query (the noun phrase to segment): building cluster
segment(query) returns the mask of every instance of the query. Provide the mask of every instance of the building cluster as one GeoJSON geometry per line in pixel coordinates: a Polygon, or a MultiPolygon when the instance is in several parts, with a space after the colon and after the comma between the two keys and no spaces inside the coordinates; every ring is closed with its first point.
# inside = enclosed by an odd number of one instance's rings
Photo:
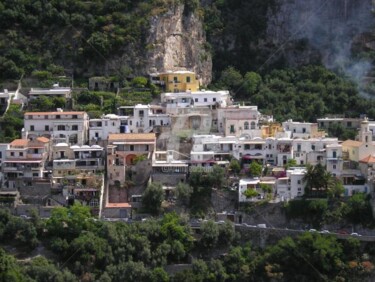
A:
{"type": "MultiPolygon", "coordinates": [[[[137,206],[137,200],[148,182],[160,182],[167,193],[172,193],[178,183],[186,182],[193,167],[201,167],[208,171],[215,165],[223,167],[228,176],[235,176],[239,202],[258,201],[267,197],[270,201],[284,201],[304,196],[306,165],[322,164],[332,175],[343,182],[346,197],[358,192],[370,193],[375,172],[375,149],[373,141],[375,124],[364,118],[353,119],[323,118],[314,123],[287,121],[278,124],[269,116],[262,115],[256,106],[241,105],[234,103],[228,91],[213,91],[201,89],[194,72],[178,71],[151,75],[151,81],[165,88],[158,104],[147,105],[121,106],[117,112],[91,120],[86,112],[57,110],[53,112],[25,112],[24,117],[24,126],[21,139],[14,140],[8,144],[0,144],[0,159],[1,163],[0,186],[1,204],[22,205],[36,205],[47,208],[78,202],[91,207],[100,214],[116,217],[127,217],[137,206]],[[341,141],[336,138],[327,138],[324,130],[337,123],[346,128],[358,129],[358,137],[354,140],[341,141]],[[254,161],[262,165],[262,176],[252,178],[248,171],[254,161]],[[232,160],[237,160],[240,165],[240,172],[234,174],[230,165],[232,160]],[[294,165],[290,166],[290,160],[294,160],[294,165]],[[249,190],[254,192],[249,196],[249,190]]],[[[30,89],[28,100],[39,96],[71,98],[70,88],[55,87],[51,89],[30,89]]],[[[9,94],[5,91],[0,101],[5,105],[9,94]]],[[[93,79],[94,88],[105,87],[93,79]]]]}

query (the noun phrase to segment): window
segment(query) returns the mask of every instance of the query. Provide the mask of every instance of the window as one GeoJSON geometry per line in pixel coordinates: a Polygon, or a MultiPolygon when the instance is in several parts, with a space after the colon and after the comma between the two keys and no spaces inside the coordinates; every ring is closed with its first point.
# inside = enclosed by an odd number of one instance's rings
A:
{"type": "Polygon", "coordinates": [[[177,83],[178,81],[177,77],[174,77],[173,79],[174,83],[177,83]]]}
{"type": "Polygon", "coordinates": [[[347,127],[352,127],[352,122],[348,121],[347,123],[347,127]]]}
{"type": "Polygon", "coordinates": [[[302,128],[302,132],[305,133],[306,133],[306,128],[302,128]]]}
{"type": "Polygon", "coordinates": [[[207,98],[204,98],[204,102],[207,102],[207,98]]]}
{"type": "Polygon", "coordinates": [[[302,191],[302,189],[300,188],[298,188],[298,191],[302,191]]]}
{"type": "Polygon", "coordinates": [[[146,145],[145,147],[145,151],[149,151],[149,145],[146,145]]]}
{"type": "Polygon", "coordinates": [[[13,156],[14,156],[14,152],[11,152],[10,155],[13,156]]]}
{"type": "Polygon", "coordinates": [[[56,119],[60,119],[62,117],[60,115],[56,115],[56,119]]]}
{"type": "Polygon", "coordinates": [[[249,129],[249,123],[246,121],[244,124],[244,129],[247,130],[249,129]]]}
{"type": "Polygon", "coordinates": [[[73,115],[72,117],[73,119],[77,119],[79,117],[77,115],[73,115]]]}
{"type": "Polygon", "coordinates": [[[333,169],[336,169],[336,165],[333,165],[333,169]]]}
{"type": "Polygon", "coordinates": [[[249,144],[245,144],[244,147],[245,150],[250,150],[250,145],[249,144]]]}
{"type": "Polygon", "coordinates": [[[65,125],[58,125],[57,130],[60,131],[65,131],[65,125]]]}
{"type": "Polygon", "coordinates": [[[23,156],[23,152],[19,152],[19,156],[22,157],[23,156]]]}
{"type": "Polygon", "coordinates": [[[251,129],[255,129],[256,124],[254,123],[256,122],[251,122],[251,129]]]}
{"type": "Polygon", "coordinates": [[[198,98],[195,98],[194,101],[197,102],[198,102],[198,98]]]}
{"type": "Polygon", "coordinates": [[[311,145],[311,148],[314,152],[315,150],[315,145],[311,145]]]}
{"type": "Polygon", "coordinates": [[[301,180],[299,180],[298,179],[297,184],[301,184],[301,180]]]}
{"type": "Polygon", "coordinates": [[[30,127],[30,131],[34,131],[35,129],[34,130],[34,125],[31,125],[30,127]]]}
{"type": "Polygon", "coordinates": [[[78,125],[72,125],[72,130],[74,131],[78,131],[78,125]]]}
{"type": "Polygon", "coordinates": [[[129,125],[132,125],[132,120],[130,120],[129,123],[129,125]]]}
{"type": "Polygon", "coordinates": [[[216,102],[216,98],[213,98],[213,102],[216,102]]]}
{"type": "Polygon", "coordinates": [[[134,145],[130,145],[130,151],[134,151],[134,145]]]}
{"type": "Polygon", "coordinates": [[[38,173],[33,173],[33,177],[38,177],[39,176],[38,173]]]}
{"type": "Polygon", "coordinates": [[[145,111],[141,110],[139,112],[139,117],[144,117],[144,112],[145,111]]]}
{"type": "Polygon", "coordinates": [[[191,82],[191,80],[190,76],[187,76],[186,78],[186,82],[189,83],[191,82]]]}
{"type": "Polygon", "coordinates": [[[45,115],[44,117],[45,119],[49,119],[48,115],[45,115]]]}
{"type": "Polygon", "coordinates": [[[45,131],[49,131],[49,125],[45,125],[45,131]]]}

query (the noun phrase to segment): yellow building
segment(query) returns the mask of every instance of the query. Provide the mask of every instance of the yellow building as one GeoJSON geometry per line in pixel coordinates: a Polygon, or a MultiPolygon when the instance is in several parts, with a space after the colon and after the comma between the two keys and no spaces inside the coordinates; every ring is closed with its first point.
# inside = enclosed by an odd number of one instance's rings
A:
{"type": "Polygon", "coordinates": [[[262,138],[273,137],[275,137],[277,132],[281,132],[282,131],[282,127],[281,124],[277,123],[269,123],[269,124],[261,126],[262,134],[262,138]]]}
{"type": "Polygon", "coordinates": [[[199,90],[199,82],[196,77],[195,73],[190,71],[173,71],[175,72],[170,72],[160,73],[156,76],[159,77],[160,82],[164,82],[165,88],[165,92],[185,92],[190,91],[194,92],[199,90]]]}

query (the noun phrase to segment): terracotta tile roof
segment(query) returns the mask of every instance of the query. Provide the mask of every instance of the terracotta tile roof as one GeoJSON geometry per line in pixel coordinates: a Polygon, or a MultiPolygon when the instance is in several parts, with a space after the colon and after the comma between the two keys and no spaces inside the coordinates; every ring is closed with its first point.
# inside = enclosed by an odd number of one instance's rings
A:
{"type": "Polygon", "coordinates": [[[122,134],[109,134],[108,140],[110,141],[117,140],[152,140],[156,139],[156,137],[155,133],[124,133],[122,134]]]}
{"type": "Polygon", "coordinates": [[[374,157],[371,155],[370,155],[365,158],[359,161],[361,163],[375,163],[375,157],[374,157]]]}
{"type": "Polygon", "coordinates": [[[27,146],[28,142],[28,140],[26,139],[17,139],[13,140],[10,144],[12,146],[27,146]]]}
{"type": "Polygon", "coordinates": [[[75,111],[77,112],[72,111],[70,112],[26,112],[25,115],[75,115],[84,114],[87,112],[79,111],[75,111]]]}
{"type": "Polygon", "coordinates": [[[362,144],[362,142],[351,140],[347,140],[343,142],[342,145],[342,146],[353,147],[360,147],[362,144]]]}
{"type": "Polygon", "coordinates": [[[48,143],[49,141],[49,139],[45,137],[39,137],[35,140],[42,142],[43,143],[48,143]]]}

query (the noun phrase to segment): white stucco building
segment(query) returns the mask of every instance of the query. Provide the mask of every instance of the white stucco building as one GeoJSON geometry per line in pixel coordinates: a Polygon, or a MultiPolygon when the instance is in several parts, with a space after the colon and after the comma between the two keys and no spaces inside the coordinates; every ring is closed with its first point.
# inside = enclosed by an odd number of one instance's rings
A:
{"type": "Polygon", "coordinates": [[[36,137],[43,136],[51,139],[54,144],[61,143],[68,143],[72,145],[76,144],[81,145],[85,144],[88,140],[89,117],[86,112],[74,112],[72,111],[66,112],[62,111],[50,112],[26,112],[24,116],[24,128],[22,134],[23,138],[31,139],[35,139],[36,137]]]}

